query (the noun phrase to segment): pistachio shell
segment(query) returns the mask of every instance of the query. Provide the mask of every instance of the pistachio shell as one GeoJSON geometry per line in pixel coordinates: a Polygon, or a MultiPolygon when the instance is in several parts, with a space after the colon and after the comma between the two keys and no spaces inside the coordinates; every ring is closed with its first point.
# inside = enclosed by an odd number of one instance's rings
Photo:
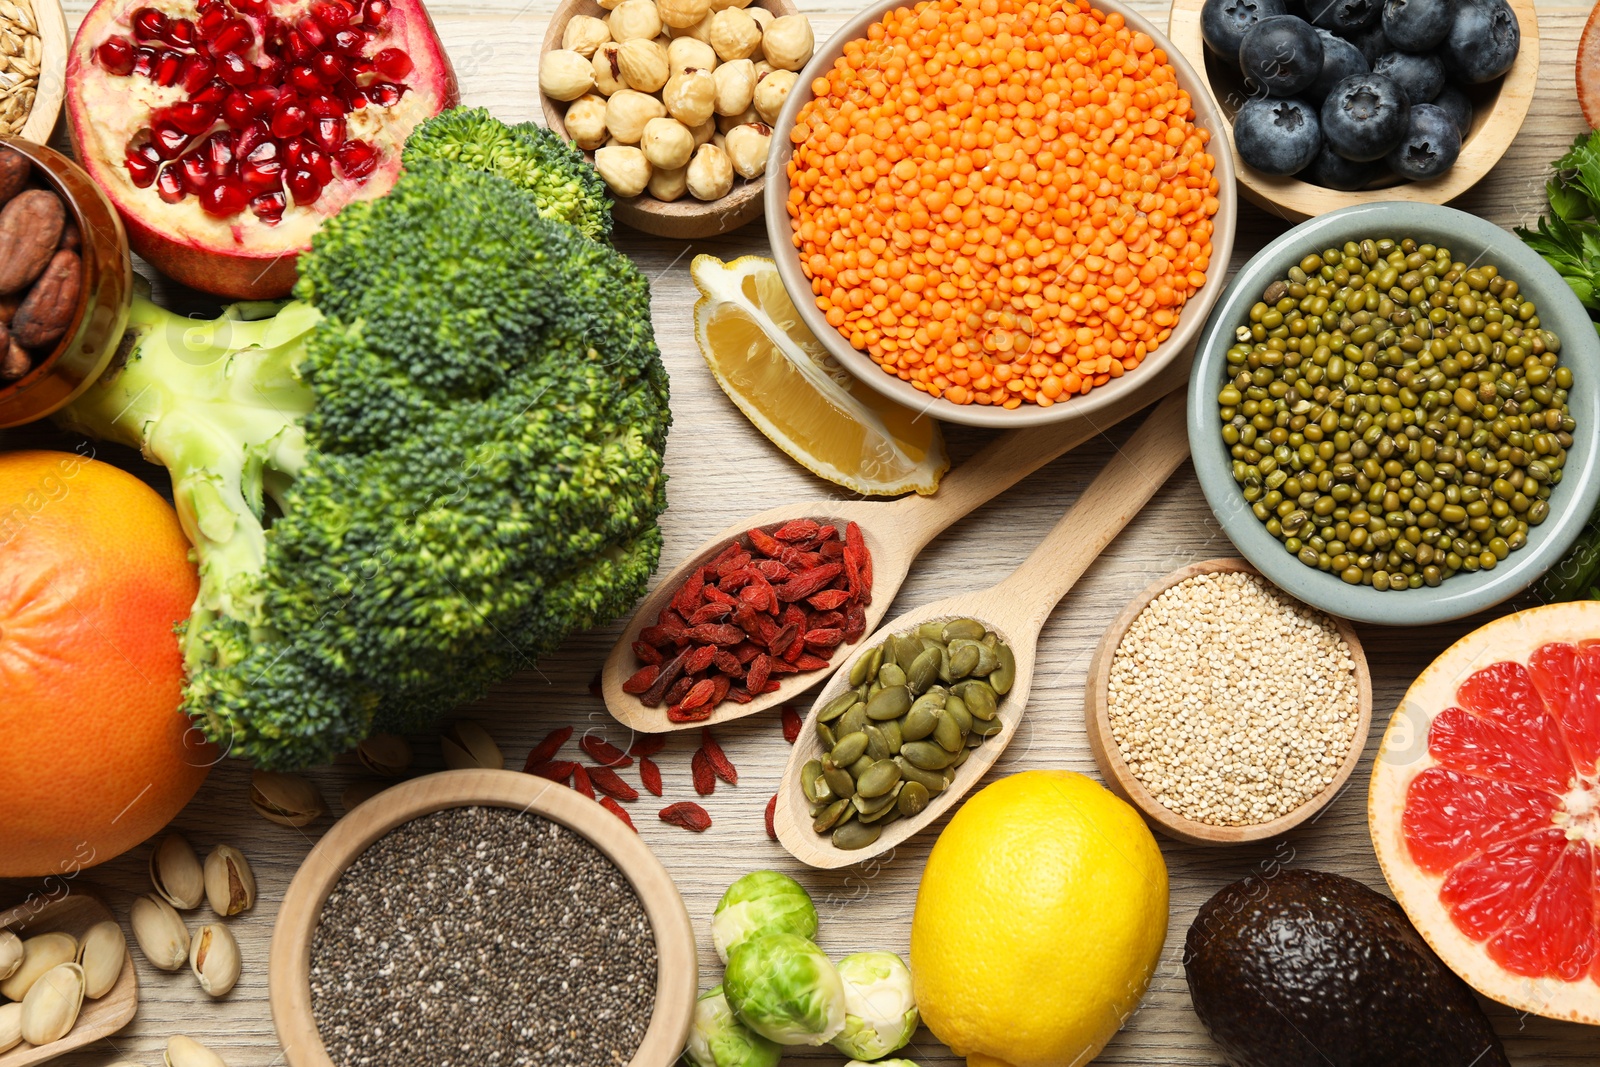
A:
{"type": "Polygon", "coordinates": [[[160,839],[149,860],[149,872],[152,883],[157,893],[179,910],[188,910],[198,907],[205,894],[204,878],[201,863],[191,845],[180,834],[172,833],[160,839]]]}
{"type": "Polygon", "coordinates": [[[65,1037],[77,1020],[85,996],[85,978],[83,968],[74,962],[60,964],[41,975],[23,999],[21,1025],[23,1039],[34,1046],[49,1044],[65,1037]]]}
{"type": "Polygon", "coordinates": [[[127,954],[126,941],[120,927],[116,922],[108,920],[96,924],[86,931],[80,943],[77,960],[83,971],[85,979],[84,995],[90,999],[97,999],[109,992],[120,976],[127,954]]]}
{"type": "Polygon", "coordinates": [[[23,957],[21,964],[8,979],[0,983],[0,997],[14,1001],[21,1001],[34,983],[46,972],[61,964],[73,961],[77,954],[77,941],[72,935],[61,932],[48,932],[22,941],[23,957]]]}
{"type": "Polygon", "coordinates": [[[317,787],[302,775],[258,770],[253,773],[250,798],[252,805],[260,815],[278,824],[293,827],[305,827],[326,812],[326,806],[317,787]]]}
{"type": "Polygon", "coordinates": [[[175,971],[184,965],[190,949],[190,937],[181,917],[165,900],[153,894],[148,894],[134,900],[130,915],[130,924],[136,941],[149,962],[160,970],[175,971]]]}
{"type": "Polygon", "coordinates": [[[0,1053],[4,1053],[22,1042],[21,1020],[22,1014],[22,1004],[13,1002],[0,1005],[0,1053]]]}
{"type": "Polygon", "coordinates": [[[411,746],[404,737],[390,733],[379,733],[370,736],[359,743],[356,750],[358,761],[371,772],[386,777],[399,777],[410,767],[413,757],[411,746]]]}
{"type": "Polygon", "coordinates": [[[201,926],[195,933],[189,955],[190,966],[204,992],[213,997],[222,997],[232,990],[240,975],[241,959],[237,943],[227,927],[219,923],[209,923],[201,926]]]}
{"type": "Polygon", "coordinates": [[[170,1037],[163,1057],[164,1067],[229,1067],[222,1057],[212,1050],[187,1036],[176,1035],[170,1037]]]}
{"type": "Polygon", "coordinates": [[[220,916],[226,917],[239,914],[253,907],[257,896],[256,882],[249,862],[241,851],[229,845],[216,845],[207,857],[204,866],[205,893],[213,911],[220,916]]]}
{"type": "Polygon", "coordinates": [[[21,965],[23,957],[22,939],[14,932],[7,929],[0,931],[0,982],[12,976],[21,965]]]}
{"type": "Polygon", "coordinates": [[[504,758],[501,750],[486,730],[476,723],[466,720],[455,720],[440,738],[445,765],[450,769],[504,769],[504,758]]]}

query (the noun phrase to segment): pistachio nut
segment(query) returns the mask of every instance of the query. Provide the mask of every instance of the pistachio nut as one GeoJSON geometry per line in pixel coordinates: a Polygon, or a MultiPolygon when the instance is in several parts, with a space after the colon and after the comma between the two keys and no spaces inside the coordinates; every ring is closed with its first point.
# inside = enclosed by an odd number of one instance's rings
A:
{"type": "Polygon", "coordinates": [[[241,851],[230,845],[216,845],[207,856],[204,866],[205,893],[212,910],[219,916],[227,917],[239,914],[253,907],[256,899],[256,882],[249,862],[241,851]]]}
{"type": "Polygon", "coordinates": [[[198,907],[204,896],[204,881],[201,863],[189,842],[179,834],[171,833],[160,839],[149,860],[150,878],[157,893],[179,910],[188,910],[198,907]]]}
{"type": "Polygon", "coordinates": [[[21,1020],[22,1014],[22,1004],[13,1002],[0,1005],[0,1055],[22,1042],[21,1020]]]}
{"type": "Polygon", "coordinates": [[[222,997],[232,990],[240,975],[241,960],[237,942],[227,927],[219,923],[206,923],[195,932],[189,955],[190,966],[204,992],[213,997],[222,997]]]}
{"type": "Polygon", "coordinates": [[[163,1058],[164,1067],[228,1067],[225,1060],[213,1050],[186,1036],[175,1035],[170,1037],[163,1058]]]}
{"type": "Polygon", "coordinates": [[[346,813],[363,803],[383,792],[389,787],[388,783],[377,781],[360,781],[349,786],[341,793],[340,800],[341,806],[346,813]]]}
{"type": "Polygon", "coordinates": [[[34,983],[45,973],[61,964],[73,961],[77,954],[77,941],[72,935],[61,932],[49,932],[22,941],[23,957],[21,963],[9,978],[0,983],[0,997],[13,1001],[21,1001],[34,983]]]}
{"type": "Polygon", "coordinates": [[[305,827],[326,812],[326,806],[316,786],[302,775],[258,770],[253,773],[250,800],[256,811],[269,820],[282,825],[293,827],[305,827]]]}
{"type": "Polygon", "coordinates": [[[455,720],[441,737],[441,745],[446,766],[450,769],[504,769],[504,758],[502,752],[491,736],[480,724],[467,720],[455,720]]]}
{"type": "Polygon", "coordinates": [[[113,921],[107,920],[96,924],[86,931],[80,942],[77,961],[83,971],[85,982],[84,995],[89,999],[98,999],[110,991],[120,977],[127,954],[126,940],[119,925],[113,921]]]}
{"type": "Polygon", "coordinates": [[[413,753],[410,745],[404,737],[390,733],[378,733],[370,736],[359,743],[356,750],[358,761],[372,773],[386,777],[401,777],[412,765],[413,753]]]}
{"type": "Polygon", "coordinates": [[[85,978],[83,968],[74,961],[57,965],[39,977],[22,1001],[21,1031],[23,1039],[34,1046],[49,1044],[65,1037],[77,1020],[85,996],[85,978]]]}
{"type": "Polygon", "coordinates": [[[0,982],[12,976],[21,965],[23,957],[23,947],[21,938],[14,932],[8,929],[0,930],[0,982]]]}
{"type": "Polygon", "coordinates": [[[182,967],[187,959],[190,947],[190,936],[178,912],[162,898],[153,894],[148,894],[134,900],[130,915],[130,923],[136,942],[150,963],[161,970],[175,971],[182,967]]]}

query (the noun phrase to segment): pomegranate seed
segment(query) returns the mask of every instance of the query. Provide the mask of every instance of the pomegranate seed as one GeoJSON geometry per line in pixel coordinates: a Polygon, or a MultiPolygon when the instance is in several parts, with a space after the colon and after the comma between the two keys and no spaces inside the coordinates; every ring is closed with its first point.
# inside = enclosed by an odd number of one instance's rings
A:
{"type": "Polygon", "coordinates": [[[296,137],[306,129],[309,121],[307,113],[304,108],[294,103],[279,105],[274,111],[270,121],[270,128],[274,137],[284,139],[296,137]]]}
{"type": "Polygon", "coordinates": [[[125,165],[129,173],[131,181],[139,188],[147,188],[156,180],[160,158],[151,145],[145,144],[135,148],[129,148],[125,157],[125,165]]]}
{"type": "Polygon", "coordinates": [[[241,18],[230,18],[217,28],[214,34],[208,35],[207,42],[210,50],[216,54],[243,52],[249,49],[254,42],[254,33],[249,24],[241,18]]]}
{"type": "Polygon", "coordinates": [[[219,132],[208,137],[196,154],[204,157],[209,166],[210,173],[215,176],[221,176],[227,172],[234,162],[234,153],[230,137],[227,133],[219,132]]]}
{"type": "Polygon", "coordinates": [[[400,101],[404,91],[404,86],[386,82],[374,85],[366,90],[367,97],[374,104],[380,106],[392,106],[400,101]]]}
{"type": "Polygon", "coordinates": [[[212,176],[209,160],[202,150],[185,156],[181,161],[181,172],[186,191],[198,195],[212,182],[212,176]]]}
{"type": "Polygon", "coordinates": [[[321,186],[325,187],[332,182],[334,177],[333,172],[332,158],[328,155],[319,151],[308,154],[304,162],[306,167],[310,170],[321,186]]]}
{"type": "Polygon", "coordinates": [[[297,205],[313,204],[322,192],[322,185],[310,169],[303,167],[297,167],[289,171],[285,178],[285,184],[297,205]]]}
{"type": "Polygon", "coordinates": [[[214,78],[206,87],[192,98],[193,102],[209,105],[215,108],[219,109],[231,90],[225,83],[214,78]]]}
{"type": "Polygon", "coordinates": [[[308,62],[315,56],[315,50],[308,43],[301,34],[294,31],[288,31],[285,36],[285,47],[290,56],[296,61],[302,63],[308,62]]]}
{"type": "Polygon", "coordinates": [[[309,46],[319,50],[326,46],[331,35],[329,28],[316,19],[314,15],[307,15],[296,24],[296,28],[309,46]]]}
{"type": "Polygon", "coordinates": [[[362,10],[362,24],[369,28],[376,28],[384,21],[390,9],[389,0],[365,0],[362,10]]]}
{"type": "Polygon", "coordinates": [[[210,11],[217,10],[226,12],[226,4],[221,0],[197,0],[196,9],[198,14],[203,15],[210,11]]]}
{"type": "Polygon", "coordinates": [[[151,132],[151,145],[162,160],[175,159],[191,141],[191,135],[173,125],[163,122],[155,122],[151,132]]]}
{"type": "Polygon", "coordinates": [[[347,56],[356,57],[362,54],[369,40],[368,34],[361,30],[354,28],[347,28],[339,31],[333,35],[333,46],[339,52],[347,56]]]}
{"type": "Polygon", "coordinates": [[[163,86],[171,86],[176,83],[183,66],[183,57],[180,53],[168,51],[162,54],[152,77],[156,84],[163,86]]]}
{"type": "Polygon", "coordinates": [[[133,44],[126,37],[112,36],[98,46],[95,53],[101,65],[111,74],[124,76],[132,73],[134,69],[135,51],[133,44]]]}
{"type": "Polygon", "coordinates": [[[256,82],[256,69],[237,53],[227,53],[217,58],[215,66],[217,75],[228,84],[237,87],[248,87],[256,82]]]}
{"type": "Polygon", "coordinates": [[[274,85],[282,83],[287,65],[281,58],[274,56],[266,56],[258,68],[258,81],[263,84],[274,85]]]}
{"type": "Polygon", "coordinates": [[[368,102],[364,90],[354,86],[347,86],[342,90],[341,95],[349,112],[365,108],[368,102]]]}
{"type": "Polygon", "coordinates": [[[233,0],[235,8],[246,15],[265,16],[268,12],[268,5],[267,0],[233,0]]]}
{"type": "Polygon", "coordinates": [[[159,196],[165,203],[174,204],[182,200],[187,194],[184,188],[183,176],[179,168],[175,166],[168,166],[163,168],[155,184],[159,196]]]}
{"type": "Polygon", "coordinates": [[[132,21],[136,39],[143,41],[160,40],[164,38],[168,25],[168,21],[165,15],[152,7],[142,7],[133,12],[132,21]]]}
{"type": "Polygon", "coordinates": [[[233,151],[236,159],[244,159],[262,143],[270,140],[270,133],[265,124],[257,119],[239,130],[234,136],[233,151]]]}
{"type": "Polygon", "coordinates": [[[230,17],[225,7],[220,4],[209,7],[202,6],[200,10],[200,16],[197,22],[197,29],[201,37],[208,40],[230,17]]]}
{"type": "Polygon", "coordinates": [[[211,79],[216,67],[209,58],[201,54],[193,54],[184,59],[179,79],[184,90],[191,94],[199,92],[211,79]]]}
{"type": "Polygon", "coordinates": [[[345,70],[340,57],[332,53],[325,52],[318,54],[313,62],[312,67],[321,82],[325,85],[335,85],[344,77],[345,70]]]}
{"type": "Polygon", "coordinates": [[[255,197],[250,203],[251,209],[256,216],[270,225],[275,224],[280,221],[287,206],[287,200],[282,192],[269,192],[255,197]]]}
{"type": "Polygon", "coordinates": [[[335,150],[344,142],[346,127],[344,118],[340,116],[319,118],[311,135],[314,142],[323,149],[331,152],[335,150]]]}
{"type": "Polygon", "coordinates": [[[344,112],[343,105],[333,97],[323,94],[315,94],[310,97],[307,105],[311,115],[317,118],[321,118],[342,116],[344,112]]]}
{"type": "Polygon", "coordinates": [[[163,38],[174,47],[189,49],[194,47],[198,37],[195,24],[186,18],[177,18],[169,21],[163,38]]]}
{"type": "Polygon", "coordinates": [[[335,155],[341,169],[347,177],[359,181],[371,174],[377,164],[377,150],[370,144],[357,140],[347,141],[336,150],[335,155]]]}
{"type": "Polygon", "coordinates": [[[312,66],[302,64],[291,68],[288,75],[287,83],[308,93],[316,93],[322,91],[324,87],[323,81],[312,66]]]}
{"type": "Polygon", "coordinates": [[[161,51],[147,47],[140,47],[135,50],[133,73],[146,77],[152,77],[161,55],[161,51]]]}
{"type": "Polygon", "coordinates": [[[219,217],[228,217],[239,214],[248,204],[250,197],[240,182],[233,179],[224,179],[214,183],[199,197],[202,208],[209,214],[219,217]]]}
{"type": "Polygon", "coordinates": [[[189,135],[196,135],[208,131],[216,120],[219,110],[218,106],[192,101],[175,104],[158,112],[160,119],[170,123],[189,135]]]}
{"type": "Polygon", "coordinates": [[[412,71],[414,63],[406,52],[397,48],[386,48],[379,51],[372,57],[377,70],[385,76],[392,79],[401,79],[412,71]]]}
{"type": "Polygon", "coordinates": [[[345,4],[328,0],[317,0],[310,5],[310,13],[326,26],[336,30],[348,24],[353,15],[351,8],[345,4]]]}
{"type": "Polygon", "coordinates": [[[222,106],[221,114],[226,124],[233,129],[240,129],[256,117],[256,112],[247,95],[239,90],[235,90],[229,93],[222,106]]]}
{"type": "Polygon", "coordinates": [[[346,68],[351,77],[374,74],[376,68],[371,59],[363,57],[347,58],[346,68]]]}

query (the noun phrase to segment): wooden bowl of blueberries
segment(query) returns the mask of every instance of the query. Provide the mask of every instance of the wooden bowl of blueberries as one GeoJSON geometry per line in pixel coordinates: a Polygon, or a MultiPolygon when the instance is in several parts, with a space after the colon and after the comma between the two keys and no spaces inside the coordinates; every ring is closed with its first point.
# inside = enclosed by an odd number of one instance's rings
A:
{"type": "Polygon", "coordinates": [[[1238,177],[1244,195],[1267,210],[1296,222],[1355,204],[1384,200],[1445,203],[1467,191],[1492,169],[1515,138],[1530,107],[1539,67],[1539,36],[1534,0],[1174,0],[1169,25],[1170,40],[1205,76],[1229,124],[1238,177]]]}

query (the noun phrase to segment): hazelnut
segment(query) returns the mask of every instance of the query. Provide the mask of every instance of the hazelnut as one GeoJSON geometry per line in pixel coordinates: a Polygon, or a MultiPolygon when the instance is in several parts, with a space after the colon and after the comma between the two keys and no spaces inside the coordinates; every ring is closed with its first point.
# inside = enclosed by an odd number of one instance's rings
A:
{"type": "Polygon", "coordinates": [[[674,118],[655,118],[646,123],[640,145],[651,166],[670,170],[686,167],[695,148],[693,132],[674,118]]]}
{"type": "Polygon", "coordinates": [[[733,8],[742,9],[750,6],[751,0],[711,0],[711,10],[713,13],[723,10],[733,8]]]}
{"type": "Polygon", "coordinates": [[[696,149],[702,144],[710,142],[717,133],[716,122],[713,118],[708,118],[704,123],[691,128],[696,149]]]}
{"type": "Polygon", "coordinates": [[[656,0],[661,20],[666,26],[677,29],[683,29],[693,26],[711,12],[711,0],[656,0]]]}
{"type": "Polygon", "coordinates": [[[647,186],[652,175],[652,167],[644,153],[635,146],[602,147],[595,153],[595,167],[600,176],[611,190],[619,197],[628,198],[639,195],[647,186]]]}
{"type": "Polygon", "coordinates": [[[702,201],[712,201],[724,196],[731,190],[734,176],[731,162],[722,149],[713,144],[704,144],[697,149],[687,168],[686,185],[691,195],[702,201]]]}
{"type": "Polygon", "coordinates": [[[770,64],[764,57],[755,60],[755,69],[758,82],[767,75],[777,69],[770,64]]]}
{"type": "MultiPolygon", "coordinates": [[[[753,18],[746,11],[736,8],[730,8],[715,13],[711,17],[708,41],[723,62],[749,58],[762,43],[763,35],[753,18]]],[[[775,65],[784,65],[774,60],[775,65]]]]}
{"type": "Polygon", "coordinates": [[[687,166],[669,170],[661,168],[654,169],[647,189],[651,196],[660,201],[670,202],[681,198],[687,190],[687,166]]]}
{"type": "Polygon", "coordinates": [[[800,14],[776,18],[767,28],[762,36],[761,45],[766,59],[777,68],[796,71],[802,68],[812,55],[815,43],[812,29],[808,19],[800,14]]]}
{"type": "Polygon", "coordinates": [[[716,89],[714,109],[718,115],[730,115],[744,112],[751,106],[756,82],[754,64],[749,58],[725,63],[712,71],[716,89]]]}
{"type": "Polygon", "coordinates": [[[667,113],[661,101],[650,95],[629,89],[624,89],[612,95],[607,102],[605,124],[612,137],[626,145],[637,144],[642,136],[644,127],[651,119],[661,117],[667,113]]]}
{"type": "Polygon", "coordinates": [[[716,120],[719,133],[726,133],[738,126],[761,121],[759,114],[751,107],[735,115],[718,115],[716,120]]]}
{"type": "Polygon", "coordinates": [[[595,84],[594,70],[590,60],[573,50],[557,49],[546,54],[541,63],[539,73],[539,83],[542,92],[558,101],[572,101],[588,92],[595,84]]]}
{"type": "Polygon", "coordinates": [[[772,131],[771,127],[761,123],[752,123],[735,127],[726,134],[726,153],[734,170],[741,176],[748,179],[760,177],[765,172],[772,131]]]}
{"type": "Polygon", "coordinates": [[[672,39],[668,49],[668,61],[671,74],[676,74],[691,68],[710,70],[714,71],[718,61],[714,49],[704,41],[691,37],[677,37],[672,39]]]}
{"type": "Polygon", "coordinates": [[[604,144],[607,137],[607,129],[605,119],[607,108],[607,100],[596,94],[590,93],[572,102],[564,117],[564,123],[568,134],[581,150],[592,151],[604,144]]]}
{"type": "Polygon", "coordinates": [[[662,98],[668,113],[688,127],[698,126],[712,116],[715,102],[715,81],[711,72],[692,68],[683,72],[675,74],[667,81],[662,98]]]}
{"type": "Polygon", "coordinates": [[[648,40],[655,38],[661,33],[662,23],[654,0],[626,0],[616,6],[609,17],[608,24],[612,39],[620,43],[633,39],[642,38],[648,40]]]}
{"type": "Polygon", "coordinates": [[[602,19],[578,14],[569,19],[563,31],[562,42],[562,49],[575,51],[586,58],[591,58],[598,47],[612,39],[606,22],[602,19]]]}
{"type": "Polygon", "coordinates": [[[628,87],[621,74],[620,55],[620,45],[614,42],[608,42],[598,47],[592,58],[592,70],[595,88],[602,96],[608,97],[628,87]]]}
{"type": "Polygon", "coordinates": [[[689,27],[683,28],[671,28],[669,32],[672,39],[689,38],[705,42],[709,41],[709,33],[712,16],[709,12],[704,18],[689,27]]]}
{"type": "Polygon", "coordinates": [[[631,39],[621,45],[618,54],[618,59],[622,78],[631,89],[647,93],[657,92],[665,85],[669,75],[668,62],[666,49],[653,40],[631,39]]]}
{"type": "Polygon", "coordinates": [[[766,29],[776,17],[769,9],[758,6],[749,6],[744,8],[764,33],[766,29]]]}
{"type": "Polygon", "coordinates": [[[753,104],[761,119],[768,124],[775,123],[786,99],[799,77],[796,73],[786,70],[776,70],[758,79],[753,98],[753,104]]]}

